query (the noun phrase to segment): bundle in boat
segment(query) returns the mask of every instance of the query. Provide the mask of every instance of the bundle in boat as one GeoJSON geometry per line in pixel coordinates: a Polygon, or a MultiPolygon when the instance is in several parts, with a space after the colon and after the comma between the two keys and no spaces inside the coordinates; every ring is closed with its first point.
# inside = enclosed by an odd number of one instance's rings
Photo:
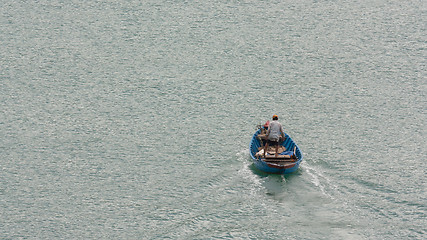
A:
{"type": "Polygon", "coordinates": [[[264,158],[266,162],[273,162],[277,163],[284,162],[293,162],[297,160],[295,156],[295,153],[291,151],[286,151],[286,148],[283,146],[279,146],[278,151],[276,157],[275,146],[269,146],[265,155],[264,157],[264,148],[262,147],[258,148],[259,151],[257,152],[255,156],[259,158],[264,158]]]}
{"type": "MultiPolygon", "coordinates": [[[[265,156],[266,155],[275,155],[275,146],[269,146],[267,149],[265,156]]],[[[258,151],[255,155],[255,156],[260,157],[260,156],[264,156],[264,147],[260,147],[259,146],[258,151]]],[[[278,154],[281,154],[286,151],[286,148],[283,146],[279,146],[278,149],[278,154]]]]}

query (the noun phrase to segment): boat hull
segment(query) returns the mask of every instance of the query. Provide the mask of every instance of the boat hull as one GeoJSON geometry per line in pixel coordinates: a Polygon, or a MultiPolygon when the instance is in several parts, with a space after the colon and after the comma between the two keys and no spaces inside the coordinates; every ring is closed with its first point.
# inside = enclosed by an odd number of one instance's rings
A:
{"type": "Polygon", "coordinates": [[[294,172],[298,169],[301,162],[302,162],[303,156],[299,148],[295,142],[291,139],[289,135],[285,134],[286,138],[281,144],[283,146],[288,150],[295,149],[295,155],[297,159],[295,162],[288,162],[280,164],[276,163],[266,162],[265,159],[256,156],[258,149],[262,144],[260,140],[257,136],[262,132],[260,128],[253,136],[251,140],[250,147],[250,154],[256,168],[264,172],[269,173],[282,174],[286,174],[294,172]]]}

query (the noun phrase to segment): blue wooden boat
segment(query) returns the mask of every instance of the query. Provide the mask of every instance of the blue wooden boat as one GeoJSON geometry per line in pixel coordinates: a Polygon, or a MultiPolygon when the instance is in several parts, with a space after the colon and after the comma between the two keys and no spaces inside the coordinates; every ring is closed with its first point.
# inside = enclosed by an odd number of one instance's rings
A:
{"type": "Polygon", "coordinates": [[[302,162],[303,156],[299,148],[296,143],[292,140],[290,136],[285,133],[285,140],[280,143],[281,147],[280,155],[275,156],[275,154],[268,154],[268,152],[264,157],[263,150],[266,141],[264,133],[265,133],[265,128],[261,126],[253,136],[250,143],[250,154],[253,160],[255,167],[263,172],[281,174],[285,174],[295,172],[298,168],[301,162],[302,162]]]}

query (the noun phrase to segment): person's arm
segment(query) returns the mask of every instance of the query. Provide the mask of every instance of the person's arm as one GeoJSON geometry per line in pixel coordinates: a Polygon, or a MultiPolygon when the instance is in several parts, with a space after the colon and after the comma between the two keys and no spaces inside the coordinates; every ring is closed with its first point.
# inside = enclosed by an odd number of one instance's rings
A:
{"type": "Polygon", "coordinates": [[[280,126],[281,136],[282,134],[283,139],[287,138],[285,136],[285,134],[282,126],[280,126]]]}
{"type": "Polygon", "coordinates": [[[266,133],[266,134],[267,139],[269,135],[271,130],[270,125],[269,123],[268,128],[268,129],[266,133]]]}

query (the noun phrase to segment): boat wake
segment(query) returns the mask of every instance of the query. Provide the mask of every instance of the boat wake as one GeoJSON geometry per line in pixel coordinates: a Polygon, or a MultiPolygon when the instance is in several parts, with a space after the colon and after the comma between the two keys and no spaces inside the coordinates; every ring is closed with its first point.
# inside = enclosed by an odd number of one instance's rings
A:
{"type": "Polygon", "coordinates": [[[244,181],[251,183],[250,190],[251,194],[256,194],[261,190],[263,189],[263,182],[261,177],[257,174],[255,174],[254,169],[253,162],[251,161],[250,154],[248,149],[244,149],[244,150],[239,151],[236,155],[241,165],[240,169],[238,171],[238,175],[243,178],[244,181]]]}
{"type": "Polygon", "coordinates": [[[246,178],[248,178],[253,182],[258,183],[256,184],[261,185],[261,183],[258,176],[257,178],[256,174],[255,176],[252,169],[253,163],[250,159],[250,154],[248,149],[244,149],[246,150],[242,150],[236,154],[237,158],[238,158],[242,165],[238,173],[246,178]]]}
{"type": "Polygon", "coordinates": [[[332,193],[330,192],[334,189],[337,189],[337,186],[332,183],[331,179],[330,179],[324,175],[322,173],[321,169],[317,169],[315,166],[311,166],[308,162],[305,162],[302,167],[302,170],[310,177],[310,181],[314,186],[320,190],[322,194],[332,199],[335,199],[332,193]]]}
{"type": "MultiPolygon", "coordinates": [[[[244,181],[251,183],[250,189],[255,195],[255,192],[262,191],[266,188],[272,188],[272,182],[276,183],[283,187],[283,184],[290,181],[294,181],[295,175],[299,175],[299,177],[302,182],[306,182],[306,186],[311,189],[319,189],[320,194],[332,200],[336,199],[336,191],[338,188],[319,166],[313,166],[308,162],[304,162],[296,174],[292,174],[287,176],[274,174],[270,174],[261,172],[254,166],[250,156],[249,150],[245,149],[236,153],[236,156],[241,165],[238,171],[238,175],[243,178],[244,181]]],[[[277,186],[274,184],[276,190],[277,186]]]]}

